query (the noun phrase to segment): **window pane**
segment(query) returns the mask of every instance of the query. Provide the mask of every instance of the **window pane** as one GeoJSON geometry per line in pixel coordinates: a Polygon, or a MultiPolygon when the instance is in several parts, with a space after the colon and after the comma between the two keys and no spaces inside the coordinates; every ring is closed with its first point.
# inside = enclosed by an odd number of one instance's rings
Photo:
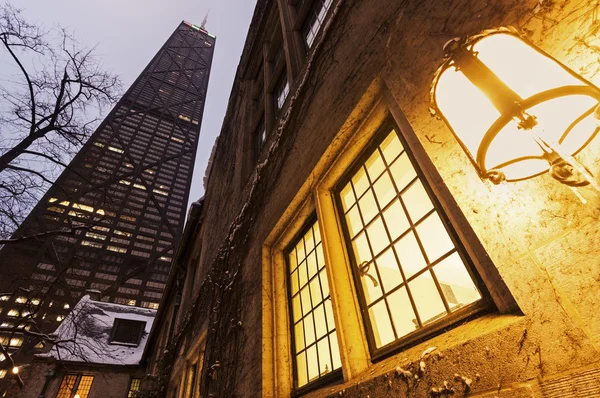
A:
{"type": "Polygon", "coordinates": [[[301,352],[303,353],[298,354],[296,358],[297,380],[298,387],[301,387],[307,384],[308,380],[307,375],[308,370],[306,360],[306,352],[301,352]]]}
{"type": "Polygon", "coordinates": [[[81,376],[81,377],[77,390],[76,395],[78,395],[82,398],[87,398],[91,389],[94,378],[93,376],[81,376]]]}
{"type": "Polygon", "coordinates": [[[390,171],[397,188],[400,192],[404,190],[410,182],[412,182],[416,177],[416,173],[409,159],[407,154],[405,153],[393,163],[390,167],[390,171]]]}
{"type": "Polygon", "coordinates": [[[418,329],[419,325],[418,321],[416,318],[405,287],[402,288],[391,294],[388,299],[393,321],[398,337],[404,336],[418,329]]]}
{"type": "Polygon", "coordinates": [[[318,272],[316,254],[314,251],[309,254],[307,258],[308,276],[309,280],[318,272]]]}
{"type": "Polygon", "coordinates": [[[75,387],[76,381],[77,379],[77,375],[65,375],[61,383],[58,394],[57,393],[57,398],[70,398],[73,390],[75,387]]]}
{"type": "Polygon", "coordinates": [[[360,281],[359,288],[370,319],[371,332],[376,348],[380,348],[446,316],[450,312],[473,303],[482,298],[462,259],[447,228],[396,134],[393,130],[379,146],[366,156],[367,161],[358,167],[340,193],[344,221],[343,225],[349,237],[355,273],[360,281]],[[354,193],[359,199],[357,204],[350,188],[350,183],[354,188],[354,193]]]}
{"type": "Polygon", "coordinates": [[[363,231],[353,242],[353,247],[356,260],[356,263],[359,265],[366,261],[367,262],[372,259],[371,253],[367,241],[366,235],[363,231]]]}
{"type": "Polygon", "coordinates": [[[428,217],[421,223],[417,226],[417,233],[424,247],[427,256],[430,262],[433,262],[443,255],[454,249],[454,245],[447,232],[438,215],[435,213],[428,217]]]}
{"type": "Polygon", "coordinates": [[[457,309],[463,306],[479,300],[481,296],[465,267],[463,262],[458,253],[454,253],[434,267],[434,272],[438,280],[443,293],[449,305],[451,310],[457,309]]]}
{"type": "Polygon", "coordinates": [[[292,309],[291,320],[294,345],[294,353],[297,378],[295,386],[300,387],[332,371],[340,368],[339,355],[339,348],[335,338],[336,332],[332,309],[322,244],[316,221],[295,244],[295,251],[298,256],[296,260],[300,264],[296,270],[291,269],[292,261],[289,265],[288,273],[290,280],[292,309]],[[293,278],[298,278],[297,289],[293,278]],[[329,343],[334,340],[336,344],[329,343]]]}
{"type": "Polygon", "coordinates": [[[319,357],[319,361],[320,373],[321,376],[331,372],[332,368],[330,351],[329,342],[329,338],[324,338],[318,342],[317,348],[319,357]]]}
{"type": "Polygon", "coordinates": [[[317,351],[317,347],[318,346],[314,345],[307,349],[307,358],[308,372],[309,382],[314,380],[319,377],[320,372],[319,369],[317,351]]]}
{"type": "Polygon", "coordinates": [[[415,237],[414,233],[411,231],[402,238],[394,245],[406,278],[409,278],[420,271],[427,266],[427,264],[415,237]]]}
{"type": "Polygon", "coordinates": [[[380,148],[386,161],[388,165],[392,163],[403,150],[402,144],[396,135],[395,131],[392,131],[385,139],[380,146],[380,148]]]}
{"type": "Polygon", "coordinates": [[[418,221],[433,208],[433,206],[425,190],[420,181],[416,181],[402,196],[410,217],[414,224],[418,221]]]}
{"type": "Polygon", "coordinates": [[[382,295],[381,284],[378,277],[375,267],[372,262],[366,265],[367,266],[360,267],[359,274],[361,276],[361,280],[366,301],[368,305],[380,298],[382,295]]]}
{"type": "Polygon", "coordinates": [[[340,196],[342,201],[342,205],[345,212],[355,203],[355,199],[351,184],[349,182],[342,190],[340,194],[340,196]]]}
{"type": "Polygon", "coordinates": [[[395,200],[393,204],[383,212],[383,216],[392,240],[396,241],[395,240],[410,227],[410,225],[401,204],[399,200],[395,200]]]}
{"type": "Polygon", "coordinates": [[[379,258],[377,258],[376,262],[383,286],[383,287],[386,292],[391,290],[403,283],[402,276],[392,249],[388,248],[379,258]]]}
{"type": "Polygon", "coordinates": [[[305,345],[304,340],[304,330],[303,321],[299,321],[299,323],[294,326],[295,348],[296,351],[300,351],[304,349],[305,345]]]}
{"type": "Polygon", "coordinates": [[[396,196],[396,192],[392,183],[392,181],[388,173],[386,173],[380,177],[380,178],[374,185],[374,190],[378,201],[381,208],[385,208],[396,196]]]}
{"type": "Polygon", "coordinates": [[[395,338],[389,316],[387,310],[385,300],[382,300],[369,309],[369,315],[373,329],[376,346],[381,347],[395,340],[395,338]]]}
{"type": "Polygon", "coordinates": [[[421,319],[424,324],[436,320],[437,317],[446,313],[444,305],[430,273],[426,272],[408,284],[421,319]]]}
{"type": "Polygon", "coordinates": [[[359,205],[362,216],[365,224],[369,224],[372,219],[378,214],[378,210],[372,190],[368,190],[360,200],[359,198],[359,205]]]}
{"type": "Polygon", "coordinates": [[[379,151],[375,151],[367,160],[365,163],[366,168],[371,181],[375,181],[380,174],[385,170],[385,166],[381,157],[379,151]]]}
{"type": "Polygon", "coordinates": [[[363,227],[357,205],[348,212],[347,216],[347,221],[349,229],[349,233],[351,237],[354,237],[363,227]]]}
{"type": "Polygon", "coordinates": [[[361,197],[364,192],[365,192],[369,185],[369,184],[364,168],[361,167],[356,173],[352,179],[352,182],[354,187],[355,193],[357,197],[361,197]]]}

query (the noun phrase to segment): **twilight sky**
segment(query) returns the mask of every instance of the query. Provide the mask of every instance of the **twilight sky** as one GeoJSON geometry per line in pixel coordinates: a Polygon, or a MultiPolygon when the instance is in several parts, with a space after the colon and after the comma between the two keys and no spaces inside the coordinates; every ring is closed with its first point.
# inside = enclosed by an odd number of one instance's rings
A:
{"type": "Polygon", "coordinates": [[[77,40],[87,47],[96,46],[96,54],[106,69],[120,76],[126,90],[183,19],[199,26],[210,8],[206,29],[217,37],[195,168],[190,197],[190,201],[196,201],[204,192],[202,181],[210,153],[223,121],[232,84],[256,1],[252,0],[11,0],[10,3],[23,10],[26,19],[50,29],[59,24],[72,32],[77,40]]]}

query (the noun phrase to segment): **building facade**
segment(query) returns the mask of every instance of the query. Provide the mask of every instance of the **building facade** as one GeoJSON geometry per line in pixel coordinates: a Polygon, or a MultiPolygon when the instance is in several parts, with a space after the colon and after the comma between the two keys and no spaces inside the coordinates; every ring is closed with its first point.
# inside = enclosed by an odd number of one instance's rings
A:
{"type": "MultiPolygon", "coordinates": [[[[468,395],[487,397],[600,397],[599,317],[598,196],[591,184],[579,188],[559,183],[548,173],[521,181],[495,184],[481,177],[446,122],[430,115],[432,82],[444,58],[444,44],[455,38],[502,26],[512,26],[531,48],[540,48],[586,79],[598,81],[598,4],[584,1],[462,1],[258,0],[230,98],[229,107],[215,151],[200,215],[192,219],[177,255],[168,288],[171,293],[162,302],[146,353],[149,373],[155,375],[145,388],[155,396],[178,397],[432,397],[468,395]]],[[[592,122],[589,143],[577,156],[591,174],[599,175],[600,142],[592,122]]],[[[452,98],[460,106],[470,93],[458,90],[452,98]]]]}
{"type": "MultiPolygon", "coordinates": [[[[100,290],[104,301],[156,309],[162,296],[174,253],[183,229],[215,41],[215,37],[202,28],[186,22],[182,22],[123,96],[23,223],[15,237],[33,235],[60,230],[65,233],[47,235],[42,239],[31,239],[3,247],[0,256],[0,292],[7,293],[0,297],[0,319],[2,334],[11,350],[26,350],[18,330],[32,318],[37,328],[47,333],[53,331],[87,289],[100,290]]],[[[36,345],[36,340],[25,344],[36,345]]]]}

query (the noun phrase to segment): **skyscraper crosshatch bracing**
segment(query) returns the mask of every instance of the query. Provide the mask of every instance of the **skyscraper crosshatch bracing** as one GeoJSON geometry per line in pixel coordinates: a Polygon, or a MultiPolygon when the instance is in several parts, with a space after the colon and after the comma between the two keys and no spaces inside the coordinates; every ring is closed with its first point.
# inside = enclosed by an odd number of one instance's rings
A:
{"type": "Polygon", "coordinates": [[[158,307],[177,245],[183,229],[215,42],[215,37],[199,27],[183,21],[84,145],[70,164],[31,212],[18,231],[19,235],[28,235],[67,228],[74,233],[46,237],[5,246],[0,252],[0,292],[18,292],[0,297],[0,321],[10,323],[10,317],[23,316],[26,307],[35,306],[39,325],[51,331],[88,288],[99,290],[104,301],[153,308],[158,307]]]}

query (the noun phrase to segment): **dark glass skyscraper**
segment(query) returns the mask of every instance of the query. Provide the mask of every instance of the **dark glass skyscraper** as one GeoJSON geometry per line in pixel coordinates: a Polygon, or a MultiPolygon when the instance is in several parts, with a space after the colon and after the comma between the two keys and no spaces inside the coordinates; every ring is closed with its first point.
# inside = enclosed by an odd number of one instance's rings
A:
{"type": "Polygon", "coordinates": [[[5,246],[0,252],[0,295],[8,291],[15,294],[0,296],[0,320],[5,328],[30,313],[51,331],[87,289],[101,290],[102,300],[157,309],[165,285],[173,256],[183,228],[215,42],[215,38],[203,29],[186,22],[182,22],[34,209],[20,228],[18,235],[29,235],[65,228],[73,232],[5,246]]]}

